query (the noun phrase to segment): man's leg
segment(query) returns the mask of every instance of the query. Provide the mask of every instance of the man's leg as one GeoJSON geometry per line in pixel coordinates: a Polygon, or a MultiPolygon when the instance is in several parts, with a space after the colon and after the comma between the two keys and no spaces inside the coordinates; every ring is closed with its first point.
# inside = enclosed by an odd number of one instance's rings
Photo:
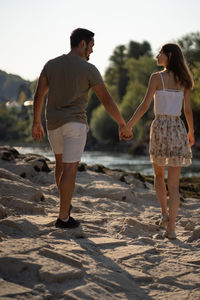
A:
{"type": "MultiPolygon", "coordinates": [[[[72,163],[63,163],[63,169],[62,174],[60,178],[59,186],[60,200],[60,208],[59,217],[61,220],[65,220],[68,218],[69,214],[68,214],[72,198],[74,190],[76,177],[77,170],[78,164],[80,162],[76,162],[72,163]]],[[[59,175],[59,170],[58,173],[59,175]]]]}
{"type": "Polygon", "coordinates": [[[55,154],[55,163],[56,161],[55,170],[55,178],[58,190],[59,192],[59,187],[61,175],[62,175],[63,169],[62,154],[55,154]]]}
{"type": "MultiPolygon", "coordinates": [[[[55,226],[61,228],[74,228],[78,226],[80,222],[75,220],[69,216],[70,212],[70,206],[74,190],[77,170],[78,164],[80,160],[85,146],[87,134],[87,128],[85,124],[78,123],[74,122],[69,122],[61,127],[61,133],[62,141],[61,139],[62,149],[62,156],[59,154],[55,155],[56,159],[56,166],[55,175],[58,188],[60,196],[60,206],[59,217],[56,222],[55,226]]],[[[60,152],[60,148],[56,150],[60,152]]],[[[57,147],[56,143],[54,146],[57,147]]]]}

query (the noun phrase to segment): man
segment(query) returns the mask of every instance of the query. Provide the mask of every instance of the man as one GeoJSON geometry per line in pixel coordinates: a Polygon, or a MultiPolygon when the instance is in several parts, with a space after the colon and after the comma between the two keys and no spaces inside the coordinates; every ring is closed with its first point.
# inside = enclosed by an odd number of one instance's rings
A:
{"type": "Polygon", "coordinates": [[[44,133],[41,121],[41,114],[45,96],[48,91],[48,99],[46,107],[46,118],[48,138],[55,156],[56,167],[55,168],[55,177],[60,197],[60,207],[59,216],[56,222],[55,226],[61,228],[75,228],[81,223],[70,216],[71,202],[74,190],[77,168],[86,143],[87,129],[87,124],[86,109],[88,101],[88,92],[91,87],[115,122],[119,125],[119,135],[122,128],[126,124],[119,111],[116,105],[109,94],[103,82],[101,75],[95,66],[87,62],[91,53],[93,52],[94,40],[94,33],[86,29],[78,28],[72,32],[70,38],[71,50],[68,54],[57,57],[47,62],[40,75],[34,98],[34,108],[33,106],[34,115],[32,133],[33,138],[40,141],[44,133]]]}

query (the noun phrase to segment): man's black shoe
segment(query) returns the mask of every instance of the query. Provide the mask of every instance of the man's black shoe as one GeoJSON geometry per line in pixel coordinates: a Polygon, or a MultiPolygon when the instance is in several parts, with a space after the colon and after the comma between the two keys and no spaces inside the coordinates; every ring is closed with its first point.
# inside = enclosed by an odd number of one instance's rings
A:
{"type": "Polygon", "coordinates": [[[76,220],[71,217],[68,218],[70,219],[66,222],[62,221],[59,217],[56,222],[55,227],[60,228],[75,228],[79,226],[80,224],[80,222],[76,220]]]}

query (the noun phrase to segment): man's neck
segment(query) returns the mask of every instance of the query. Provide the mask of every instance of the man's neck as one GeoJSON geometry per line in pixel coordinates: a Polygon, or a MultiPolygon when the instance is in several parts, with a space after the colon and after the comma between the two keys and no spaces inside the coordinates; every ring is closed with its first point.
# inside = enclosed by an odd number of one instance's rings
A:
{"type": "Polygon", "coordinates": [[[68,53],[74,56],[78,56],[84,59],[85,61],[86,59],[85,58],[79,50],[78,48],[72,48],[74,49],[70,49],[72,50],[68,53]]]}

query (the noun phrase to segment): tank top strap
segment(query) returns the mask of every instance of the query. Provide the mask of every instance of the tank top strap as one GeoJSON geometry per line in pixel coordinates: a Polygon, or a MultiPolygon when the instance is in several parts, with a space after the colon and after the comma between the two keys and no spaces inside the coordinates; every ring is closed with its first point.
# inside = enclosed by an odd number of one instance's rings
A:
{"type": "Polygon", "coordinates": [[[159,74],[161,78],[163,89],[164,91],[165,89],[165,87],[163,77],[161,73],[159,71],[159,74]]]}

